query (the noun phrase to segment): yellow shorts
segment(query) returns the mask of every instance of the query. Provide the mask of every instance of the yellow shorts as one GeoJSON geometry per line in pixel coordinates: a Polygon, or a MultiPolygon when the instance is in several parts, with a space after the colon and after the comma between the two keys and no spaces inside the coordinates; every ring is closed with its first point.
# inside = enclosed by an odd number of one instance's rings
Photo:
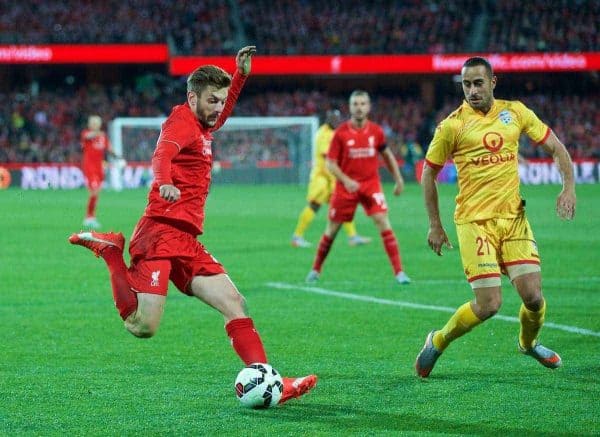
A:
{"type": "Polygon", "coordinates": [[[320,205],[327,204],[329,201],[335,186],[335,177],[328,177],[321,174],[313,174],[310,178],[307,195],[307,201],[316,203],[320,205]]]}
{"type": "Polygon", "coordinates": [[[466,277],[473,288],[500,286],[501,282],[500,278],[501,274],[507,274],[511,280],[524,274],[540,271],[540,260],[536,243],[530,226],[524,214],[518,217],[510,219],[492,219],[456,225],[463,267],[466,277]]]}

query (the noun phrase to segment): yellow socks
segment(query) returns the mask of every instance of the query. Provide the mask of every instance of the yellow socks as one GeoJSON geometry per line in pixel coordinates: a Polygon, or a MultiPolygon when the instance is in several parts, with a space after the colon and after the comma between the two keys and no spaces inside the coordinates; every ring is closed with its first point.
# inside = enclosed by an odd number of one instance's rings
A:
{"type": "Polygon", "coordinates": [[[353,221],[351,222],[347,222],[343,223],[343,228],[344,230],[347,234],[349,238],[351,238],[357,235],[357,231],[354,223],[353,221]]]}
{"type": "Polygon", "coordinates": [[[522,303],[520,308],[519,315],[521,326],[520,328],[519,339],[520,346],[526,349],[529,349],[533,347],[543,324],[545,317],[546,303],[545,299],[539,311],[529,311],[522,303]]]}
{"type": "Polygon", "coordinates": [[[294,232],[294,236],[303,236],[305,231],[313,220],[315,216],[315,212],[307,205],[302,211],[299,216],[297,226],[294,232]]]}
{"type": "Polygon", "coordinates": [[[473,328],[482,322],[475,314],[472,309],[470,302],[468,302],[459,307],[443,328],[435,333],[432,340],[433,344],[438,351],[443,351],[452,341],[467,333],[473,328]]]}

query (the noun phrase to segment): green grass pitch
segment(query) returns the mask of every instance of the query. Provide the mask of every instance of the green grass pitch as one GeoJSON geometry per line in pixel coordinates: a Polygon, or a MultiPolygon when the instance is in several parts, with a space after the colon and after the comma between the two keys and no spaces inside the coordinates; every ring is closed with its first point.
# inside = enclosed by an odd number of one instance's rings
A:
{"type": "MultiPolygon", "coordinates": [[[[428,331],[442,326],[451,314],[438,307],[456,308],[473,296],[462,272],[458,248],[436,257],[426,245],[427,222],[419,185],[410,184],[404,195],[394,199],[386,186],[392,224],[399,240],[405,269],[415,282],[408,286],[396,286],[378,234],[362,210],[356,215],[359,232],[375,239],[370,246],[350,248],[342,232],[336,240],[319,284],[309,287],[304,282],[315,250],[291,248],[289,240],[304,202],[304,186],[214,186],[207,207],[205,246],[223,263],[246,299],[274,367],[287,376],[317,373],[321,381],[311,395],[267,411],[242,409],[234,394],[233,381],[242,365],[229,345],[219,313],[170,287],[165,314],[156,337],[140,341],[126,332],[113,306],[105,264],[83,248],[68,245],[67,235],[79,229],[86,200],[86,191],[0,191],[0,435],[415,435],[419,434],[494,435],[591,435],[600,433],[600,316],[599,186],[578,186],[578,213],[574,222],[560,222],[553,209],[559,186],[522,187],[541,254],[544,292],[548,302],[547,325],[542,332],[542,342],[562,354],[564,366],[553,372],[515,350],[518,325],[513,319],[494,318],[455,342],[442,356],[428,381],[416,378],[412,364],[428,331]]],[[[146,190],[101,194],[98,215],[106,230],[122,230],[128,238],[146,203],[146,190]]],[[[440,186],[441,206],[449,237],[457,245],[452,218],[454,186],[440,186]]],[[[506,280],[501,316],[517,317],[520,300],[506,280]]],[[[326,212],[322,209],[305,237],[316,243],[324,227],[326,212]]]]}

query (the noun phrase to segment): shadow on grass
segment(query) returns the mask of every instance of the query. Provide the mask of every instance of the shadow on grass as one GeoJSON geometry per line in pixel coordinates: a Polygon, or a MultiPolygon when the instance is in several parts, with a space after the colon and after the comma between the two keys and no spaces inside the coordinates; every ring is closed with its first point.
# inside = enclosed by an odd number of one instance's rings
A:
{"type": "MultiPolygon", "coordinates": [[[[509,425],[499,426],[483,422],[477,423],[467,423],[453,420],[439,419],[433,420],[428,416],[403,412],[393,413],[368,410],[346,405],[316,404],[295,403],[266,411],[268,412],[260,417],[265,420],[286,421],[295,423],[293,429],[302,433],[302,423],[319,423],[330,432],[367,434],[377,432],[410,433],[414,432],[471,435],[530,435],[534,433],[538,436],[562,436],[572,435],[572,433],[542,432],[538,430],[509,425]]],[[[257,417],[256,412],[250,411],[246,414],[252,414],[255,421],[257,417]]]]}

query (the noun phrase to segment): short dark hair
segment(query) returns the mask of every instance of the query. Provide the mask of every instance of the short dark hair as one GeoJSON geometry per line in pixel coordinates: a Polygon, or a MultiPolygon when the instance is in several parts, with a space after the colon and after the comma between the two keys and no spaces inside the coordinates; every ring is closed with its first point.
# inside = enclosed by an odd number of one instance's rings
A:
{"type": "Polygon", "coordinates": [[[352,92],[349,99],[352,99],[353,97],[360,96],[365,96],[370,99],[370,97],[367,91],[358,89],[352,92]]]}
{"type": "Polygon", "coordinates": [[[187,90],[188,92],[192,91],[199,95],[202,93],[207,86],[213,86],[218,89],[229,87],[231,84],[231,76],[226,71],[219,67],[214,65],[205,65],[198,68],[188,76],[187,83],[187,90]]]}
{"type": "Polygon", "coordinates": [[[464,62],[463,67],[463,68],[467,67],[484,66],[489,77],[492,78],[493,76],[493,70],[492,66],[487,59],[486,59],[482,57],[471,57],[464,62]]]}

